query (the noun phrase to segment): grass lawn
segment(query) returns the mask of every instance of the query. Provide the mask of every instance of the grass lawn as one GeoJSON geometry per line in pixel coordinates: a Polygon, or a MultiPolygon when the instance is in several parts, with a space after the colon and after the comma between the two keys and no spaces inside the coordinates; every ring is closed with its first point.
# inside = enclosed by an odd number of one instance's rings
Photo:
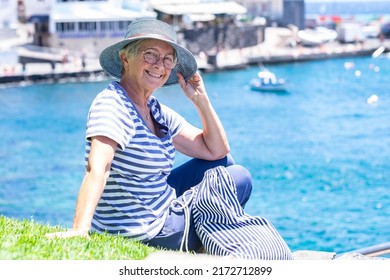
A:
{"type": "Polygon", "coordinates": [[[157,249],[149,247],[138,242],[118,236],[114,236],[106,234],[92,234],[90,238],[80,237],[76,237],[65,239],[56,238],[52,239],[45,237],[46,233],[67,230],[63,228],[45,225],[29,220],[22,220],[12,219],[4,216],[0,216],[0,260],[142,260],[157,249]]]}

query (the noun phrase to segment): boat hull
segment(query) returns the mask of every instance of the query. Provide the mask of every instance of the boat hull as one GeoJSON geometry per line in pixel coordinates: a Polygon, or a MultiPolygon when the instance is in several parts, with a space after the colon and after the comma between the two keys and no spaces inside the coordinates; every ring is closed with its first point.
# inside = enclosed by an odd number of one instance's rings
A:
{"type": "Polygon", "coordinates": [[[257,86],[251,85],[251,89],[253,90],[265,92],[287,92],[287,89],[283,86],[271,86],[273,87],[257,86]]]}
{"type": "Polygon", "coordinates": [[[270,83],[267,84],[262,82],[261,80],[255,80],[257,79],[250,81],[250,88],[253,90],[267,92],[286,92],[287,90],[286,85],[284,82],[270,83]]]}

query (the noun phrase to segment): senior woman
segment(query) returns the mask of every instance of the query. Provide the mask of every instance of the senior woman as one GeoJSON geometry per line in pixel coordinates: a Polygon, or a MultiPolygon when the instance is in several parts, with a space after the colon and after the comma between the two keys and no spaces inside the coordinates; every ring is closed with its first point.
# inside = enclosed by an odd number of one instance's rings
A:
{"type": "Polygon", "coordinates": [[[266,259],[291,259],[291,252],[274,227],[264,218],[248,216],[243,209],[252,191],[252,179],[250,174],[243,166],[235,164],[229,153],[230,149],[224,129],[209,99],[202,79],[197,70],[197,65],[193,55],[185,48],[177,44],[175,30],[169,25],[156,19],[140,19],[131,23],[123,40],[103,50],[100,56],[100,63],[103,69],[118,80],[112,82],[95,97],[89,112],[86,131],[86,171],[78,196],[72,230],[54,233],[48,237],[86,236],[91,232],[106,232],[135,239],[152,246],[176,250],[199,251],[204,247],[209,253],[247,258],[266,259]],[[160,103],[152,94],[157,88],[178,84],[196,108],[202,123],[202,129],[193,126],[172,109],[160,103]],[[173,169],[176,150],[192,158],[181,166],[173,169]]]}
{"type": "MultiPolygon", "coordinates": [[[[100,56],[100,64],[105,71],[118,80],[110,83],[107,88],[98,94],[92,103],[88,117],[86,133],[86,171],[78,196],[72,230],[51,234],[50,237],[60,237],[85,236],[91,231],[112,233],[136,239],[153,246],[171,249],[179,249],[182,243],[185,227],[185,216],[183,212],[172,209],[172,202],[181,197],[184,192],[199,183],[202,179],[205,171],[217,166],[225,166],[234,179],[237,189],[237,196],[242,206],[248,201],[252,187],[252,179],[248,171],[240,165],[235,165],[229,153],[229,144],[223,127],[208,97],[201,77],[197,71],[196,61],[191,53],[176,42],[176,33],[170,25],[155,19],[140,19],[131,23],[123,40],[103,50],[100,56]],[[193,126],[172,109],[159,103],[153,94],[156,89],[178,83],[198,111],[203,126],[202,130],[193,126]],[[176,150],[194,159],[172,170],[176,150]]],[[[188,237],[188,250],[199,251],[203,246],[195,231],[192,218],[190,218],[188,237]]]]}

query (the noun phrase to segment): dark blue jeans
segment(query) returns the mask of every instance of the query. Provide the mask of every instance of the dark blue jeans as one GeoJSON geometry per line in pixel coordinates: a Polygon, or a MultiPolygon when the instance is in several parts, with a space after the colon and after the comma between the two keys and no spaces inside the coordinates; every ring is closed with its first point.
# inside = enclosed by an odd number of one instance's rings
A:
{"type": "MultiPolygon", "coordinates": [[[[171,173],[168,179],[168,184],[176,190],[177,196],[180,200],[185,191],[198,184],[202,181],[205,172],[209,169],[219,166],[224,166],[232,177],[236,185],[238,199],[241,205],[244,207],[250,196],[252,189],[252,177],[248,170],[240,165],[235,164],[233,158],[229,155],[222,159],[214,161],[209,161],[197,159],[193,159],[174,169],[171,173]]],[[[167,219],[162,230],[156,237],[145,243],[151,246],[174,250],[179,250],[183,236],[185,221],[184,212],[170,211],[167,219]]],[[[192,217],[190,217],[190,228],[188,238],[188,248],[192,251],[199,251],[203,246],[196,233],[194,223],[192,217]]]]}

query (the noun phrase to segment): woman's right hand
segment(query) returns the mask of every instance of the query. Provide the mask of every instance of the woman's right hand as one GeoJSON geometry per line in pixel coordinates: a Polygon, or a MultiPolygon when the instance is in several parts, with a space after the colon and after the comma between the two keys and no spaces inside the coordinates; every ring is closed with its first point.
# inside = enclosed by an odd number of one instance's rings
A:
{"type": "Polygon", "coordinates": [[[88,231],[82,230],[76,230],[72,229],[68,231],[49,233],[44,236],[48,238],[50,239],[59,238],[63,238],[82,237],[89,237],[88,231]]]}
{"type": "Polygon", "coordinates": [[[79,192],[73,225],[71,230],[51,233],[44,235],[48,238],[61,238],[84,237],[89,237],[88,233],[95,208],[100,198],[110,171],[110,167],[115,151],[117,144],[115,141],[103,136],[97,136],[92,138],[91,149],[89,157],[87,170],[79,192]]]}

